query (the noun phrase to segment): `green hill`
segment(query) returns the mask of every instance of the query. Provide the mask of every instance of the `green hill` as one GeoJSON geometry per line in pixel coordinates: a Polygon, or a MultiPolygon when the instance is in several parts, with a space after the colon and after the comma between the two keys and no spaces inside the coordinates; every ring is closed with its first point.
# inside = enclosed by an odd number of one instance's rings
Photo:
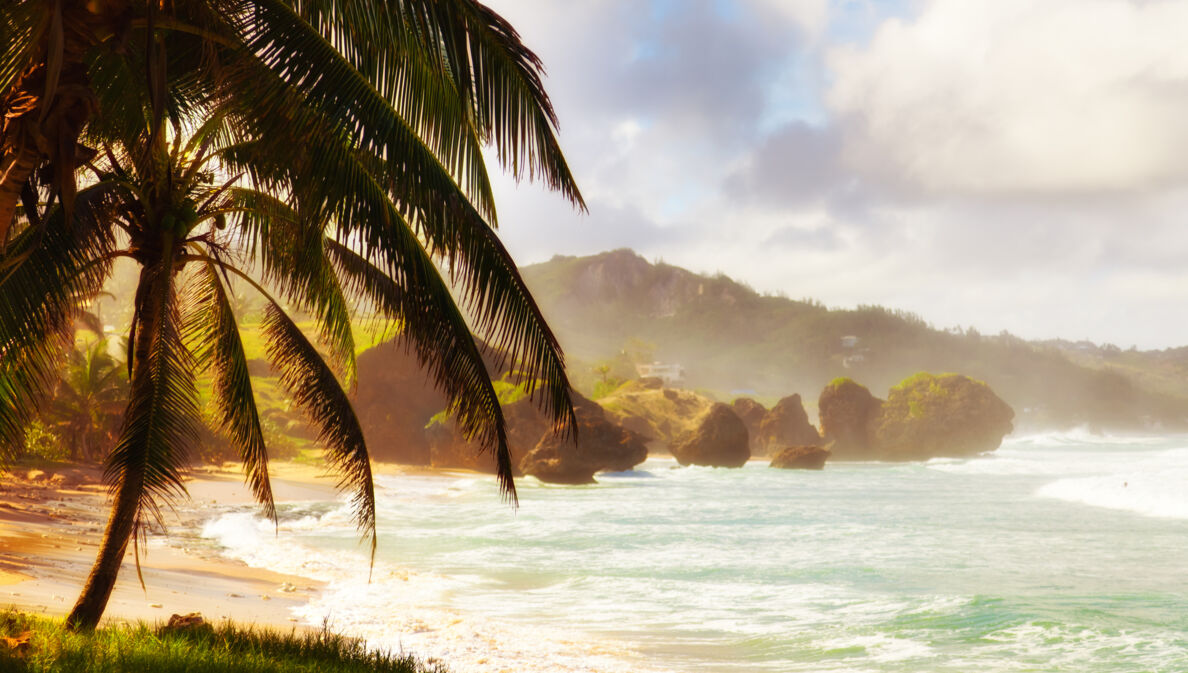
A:
{"type": "Polygon", "coordinates": [[[811,407],[822,387],[838,375],[856,379],[878,394],[917,371],[958,372],[986,381],[1017,411],[1017,425],[1024,428],[1061,427],[1085,424],[1101,428],[1136,429],[1188,429],[1188,349],[1141,352],[1078,342],[1028,342],[1006,333],[988,337],[973,331],[937,330],[916,315],[868,305],[854,310],[831,310],[816,302],[763,295],[723,275],[705,276],[663,263],[651,263],[628,249],[586,257],[557,257],[521,271],[566,350],[576,386],[591,395],[600,379],[635,376],[633,365],[655,361],[681,365],[687,375],[683,386],[710,392],[725,401],[744,391],[767,403],[799,391],[811,407]]]}

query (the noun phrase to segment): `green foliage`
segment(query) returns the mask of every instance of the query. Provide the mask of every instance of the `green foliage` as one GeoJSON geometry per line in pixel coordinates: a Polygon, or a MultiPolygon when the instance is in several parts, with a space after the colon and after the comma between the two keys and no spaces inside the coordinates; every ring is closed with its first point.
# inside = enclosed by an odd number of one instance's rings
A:
{"type": "Polygon", "coordinates": [[[444,673],[443,667],[423,665],[412,656],[368,651],[361,641],[324,631],[320,633],[285,634],[270,630],[253,628],[241,629],[227,622],[215,627],[170,630],[144,625],[107,627],[90,633],[73,633],[65,629],[60,621],[10,611],[0,615],[0,637],[15,637],[30,631],[28,651],[24,656],[16,656],[0,645],[0,670],[22,673],[199,673],[444,673]]]}
{"type": "Polygon", "coordinates": [[[102,460],[114,445],[119,432],[126,404],[128,389],[125,364],[111,356],[108,339],[102,338],[90,342],[80,341],[69,355],[42,413],[43,420],[52,427],[61,439],[69,459],[97,462],[102,460]]]}
{"type": "Polygon", "coordinates": [[[48,428],[40,420],[34,420],[29,425],[25,434],[24,453],[25,457],[48,461],[61,461],[69,458],[69,452],[58,435],[48,428]]]}
{"type": "Polygon", "coordinates": [[[832,389],[838,388],[848,384],[852,384],[859,385],[852,379],[848,377],[837,377],[829,382],[826,387],[832,389]]]}
{"type": "Polygon", "coordinates": [[[604,380],[597,381],[594,385],[593,392],[591,399],[596,400],[600,400],[614,393],[628,382],[624,379],[616,377],[611,377],[604,380]]]}

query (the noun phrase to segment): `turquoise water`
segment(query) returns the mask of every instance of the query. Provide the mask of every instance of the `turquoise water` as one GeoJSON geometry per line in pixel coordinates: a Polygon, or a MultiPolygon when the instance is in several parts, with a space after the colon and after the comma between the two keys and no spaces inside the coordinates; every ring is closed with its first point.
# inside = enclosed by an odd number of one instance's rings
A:
{"type": "Polygon", "coordinates": [[[298,613],[302,619],[364,636],[374,644],[440,659],[456,672],[479,671],[879,671],[1188,671],[1188,438],[1104,438],[1074,434],[1013,439],[990,457],[908,464],[830,463],[823,472],[773,471],[760,461],[739,470],[677,467],[671,460],[651,459],[633,473],[602,475],[593,487],[553,487],[522,479],[517,512],[500,503],[493,479],[473,475],[381,476],[380,548],[374,580],[368,584],[366,559],[342,503],[297,503],[286,507],[279,537],[249,512],[228,511],[203,531],[229,554],[251,563],[329,581],[328,589],[298,613]]]}

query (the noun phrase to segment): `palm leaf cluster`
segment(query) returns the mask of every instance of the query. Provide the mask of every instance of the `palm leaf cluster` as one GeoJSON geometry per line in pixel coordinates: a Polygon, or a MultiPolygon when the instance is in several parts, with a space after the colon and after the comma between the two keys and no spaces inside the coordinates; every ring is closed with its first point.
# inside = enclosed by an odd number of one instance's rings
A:
{"type": "MultiPolygon", "coordinates": [[[[127,396],[127,386],[121,363],[111,355],[109,341],[102,338],[70,351],[65,365],[52,389],[42,417],[56,432],[70,457],[77,460],[92,461],[103,459],[117,438],[127,396]]],[[[102,333],[102,325],[91,325],[91,329],[97,333],[102,333]]]]}
{"type": "Polygon", "coordinates": [[[504,19],[474,0],[208,0],[12,0],[0,5],[0,113],[0,306],[0,446],[14,447],[37,409],[65,347],[74,307],[99,293],[116,257],[133,258],[141,268],[128,347],[129,401],[106,471],[116,502],[104,547],[71,622],[85,626],[97,619],[129,539],[164,504],[185,492],[180,477],[200,424],[198,373],[209,372],[215,416],[243,459],[254,496],[275,516],[267,470],[267,451],[232,300],[239,285],[263,295],[268,356],[294,402],[305,411],[352,498],[358,524],[374,546],[375,508],[367,446],[346,394],[355,375],[353,319],[361,310],[387,321],[443,391],[461,430],[496,456],[504,494],[515,499],[504,419],[474,333],[503,353],[562,432],[574,419],[560,349],[494,229],[497,215],[482,151],[489,144],[513,176],[540,179],[580,207],[585,207],[555,138],[556,120],[542,83],[542,64],[504,19]],[[316,335],[297,328],[291,310],[313,317],[316,335]]]}

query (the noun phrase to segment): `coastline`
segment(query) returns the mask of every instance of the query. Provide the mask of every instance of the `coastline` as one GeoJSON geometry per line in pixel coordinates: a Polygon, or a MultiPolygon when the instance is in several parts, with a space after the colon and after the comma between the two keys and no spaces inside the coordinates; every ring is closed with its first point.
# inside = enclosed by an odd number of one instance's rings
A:
{"type": "MultiPolygon", "coordinates": [[[[293,616],[293,611],[318,595],[324,584],[316,580],[252,567],[188,542],[196,539],[206,509],[253,503],[238,465],[228,463],[218,468],[204,467],[193,470],[185,483],[191,499],[176,503],[176,509],[163,508],[168,535],[156,530],[150,533],[148,547],[139,549],[144,588],[137,577],[133,552],[130,548],[104,617],[104,623],[164,622],[173,614],[201,613],[207,621],[259,625],[284,631],[312,629],[293,616]]],[[[69,466],[60,470],[19,469],[0,474],[0,608],[14,608],[41,615],[61,617],[69,612],[85,581],[96,554],[110,505],[98,467],[69,466]]],[[[335,481],[318,466],[278,461],[271,466],[273,491],[277,502],[336,500],[335,481]]]]}

